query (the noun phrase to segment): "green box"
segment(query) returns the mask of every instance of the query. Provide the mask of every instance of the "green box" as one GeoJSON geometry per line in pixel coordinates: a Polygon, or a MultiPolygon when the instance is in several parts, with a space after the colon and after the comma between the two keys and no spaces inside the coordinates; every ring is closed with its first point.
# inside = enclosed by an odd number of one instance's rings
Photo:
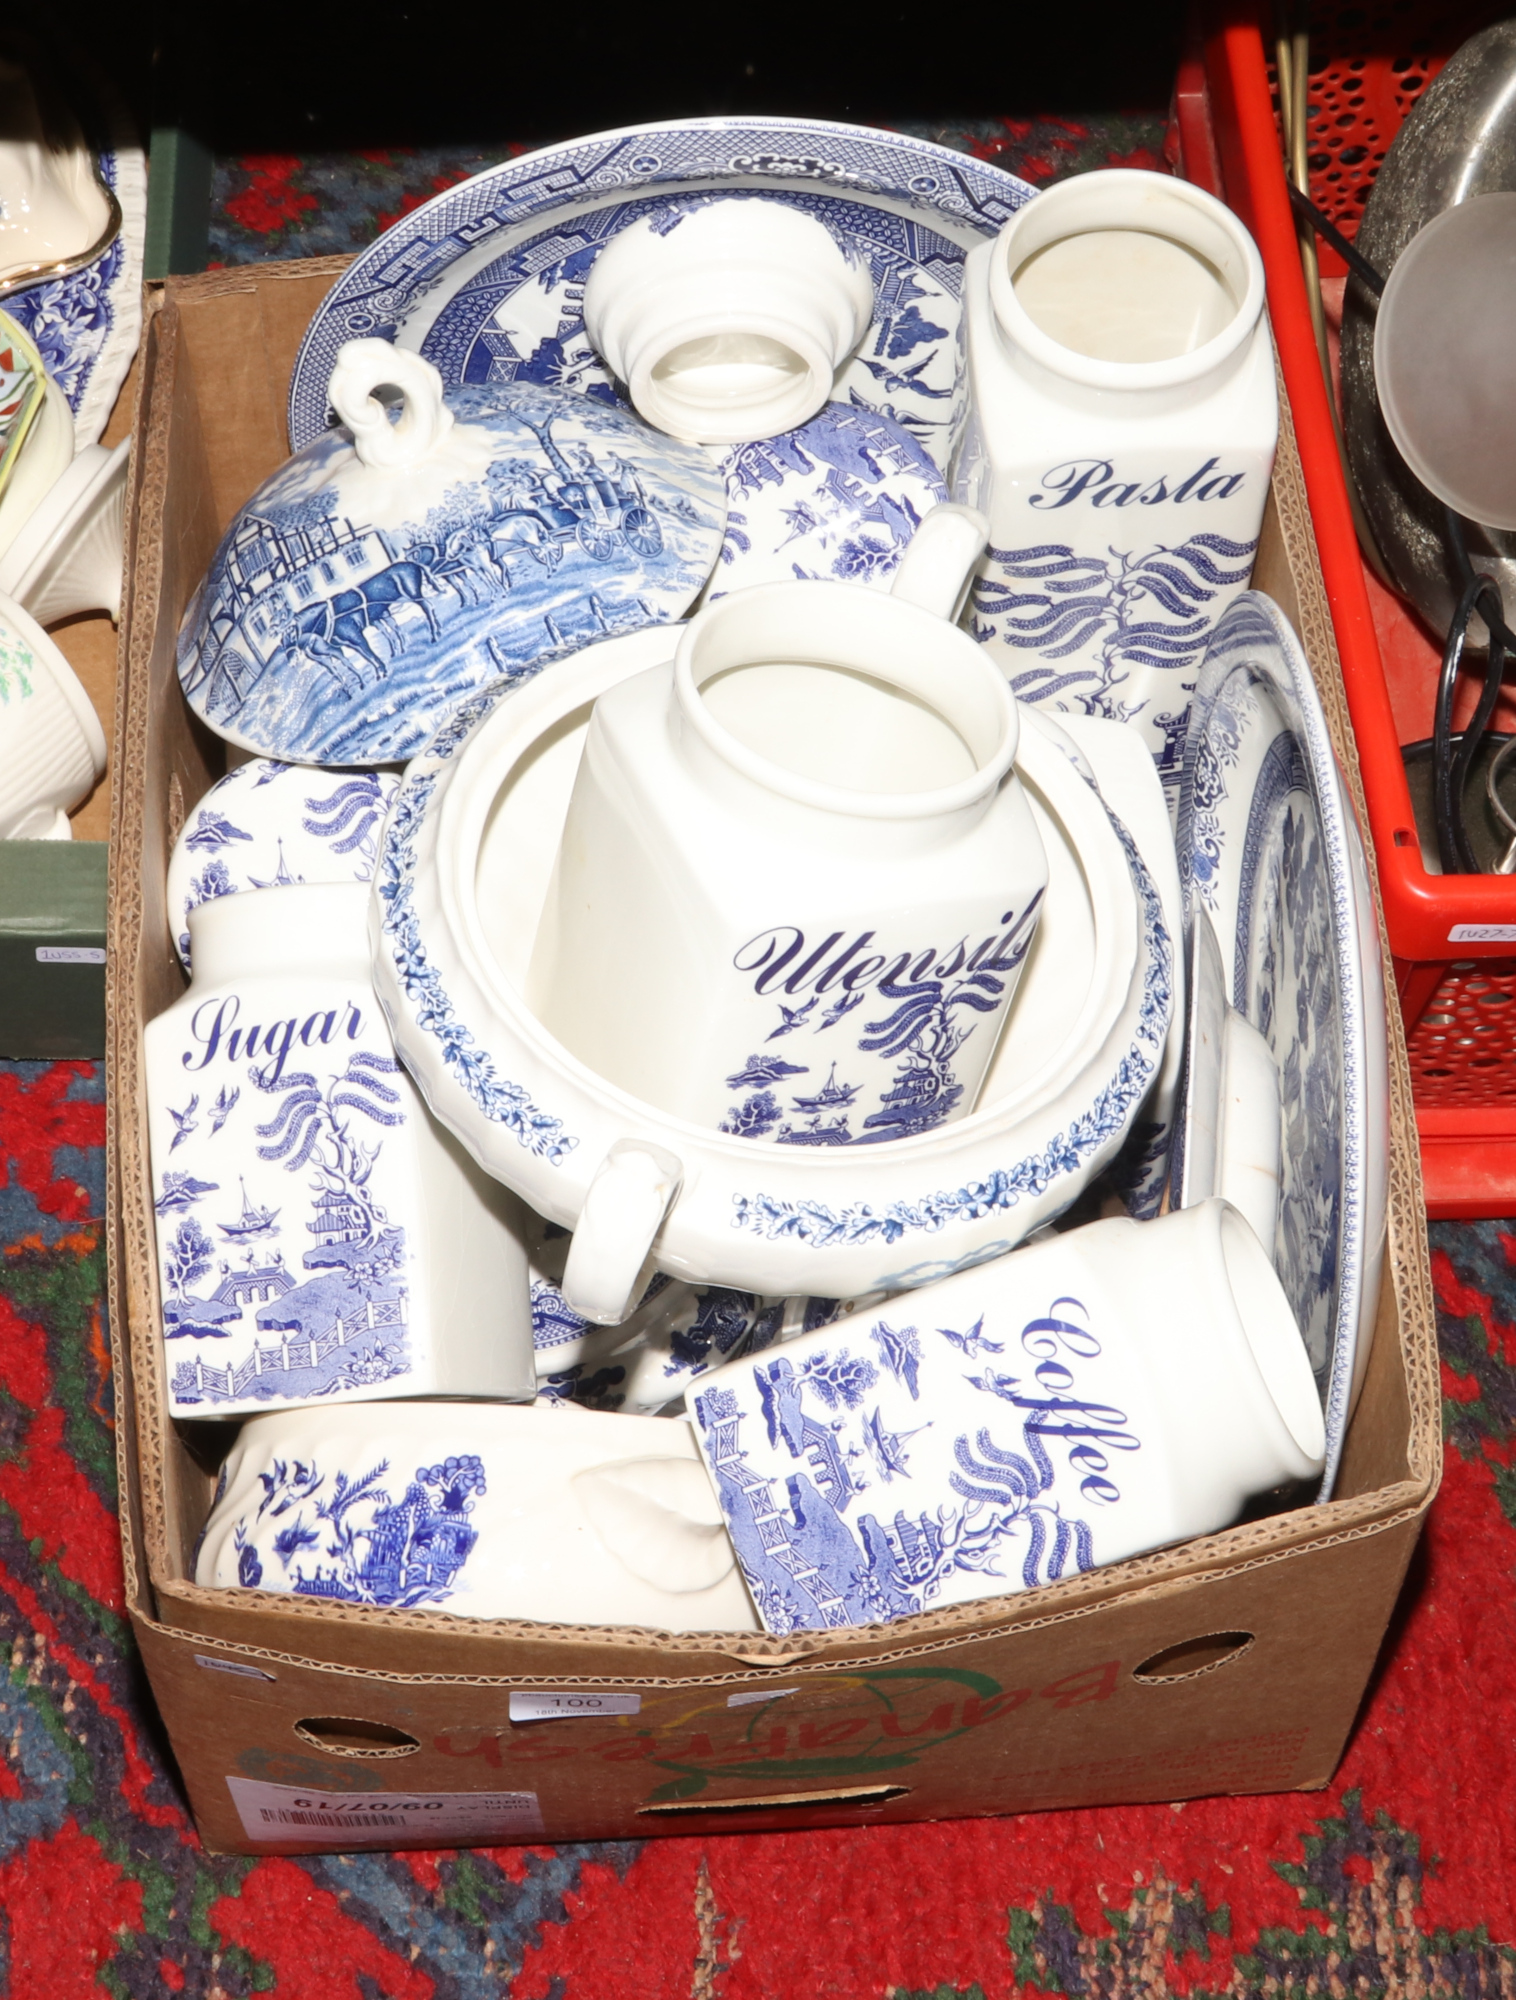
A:
{"type": "Polygon", "coordinates": [[[108,847],[104,842],[0,841],[0,1059],[103,1058],[105,1050],[105,963],[108,847]]]}

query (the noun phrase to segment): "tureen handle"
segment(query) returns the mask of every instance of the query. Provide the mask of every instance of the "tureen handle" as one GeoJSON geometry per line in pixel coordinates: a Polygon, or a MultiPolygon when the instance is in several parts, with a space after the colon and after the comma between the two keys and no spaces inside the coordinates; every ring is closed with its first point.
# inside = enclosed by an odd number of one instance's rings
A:
{"type": "Polygon", "coordinates": [[[573,1234],[560,1290],[571,1309],[593,1324],[615,1325],[630,1315],[651,1274],[653,1243],[682,1184],[683,1164],[664,1149],[633,1139],[614,1142],[591,1180],[573,1234]]]}
{"type": "Polygon", "coordinates": [[[945,502],[930,509],[919,524],[895,572],[890,595],[954,622],[958,618],[976,565],[988,541],[989,525],[985,516],[972,507],[945,502]]]}
{"type": "Polygon", "coordinates": [[[452,427],[454,418],[443,402],[443,384],[437,369],[422,357],[376,337],[346,342],[339,350],[329,387],[330,400],[342,422],[352,431],[356,453],[364,465],[382,470],[399,470],[410,466],[430,452],[452,427]],[[388,406],[374,393],[382,388],[398,392],[403,403],[399,420],[392,422],[388,406]]]}

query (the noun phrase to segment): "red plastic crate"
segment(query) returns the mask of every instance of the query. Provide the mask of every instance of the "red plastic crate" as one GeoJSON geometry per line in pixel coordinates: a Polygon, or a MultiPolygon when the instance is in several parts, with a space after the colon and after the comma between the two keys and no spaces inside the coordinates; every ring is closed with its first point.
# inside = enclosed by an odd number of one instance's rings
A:
{"type": "MultiPolygon", "coordinates": [[[[1437,1218],[1516,1214],[1516,878],[1430,875],[1424,867],[1400,746],[1428,736],[1441,641],[1367,571],[1358,549],[1311,322],[1285,173],[1272,84],[1272,12],[1255,0],[1223,0],[1211,9],[1179,77],[1175,112],[1183,172],[1225,198],[1254,232],[1266,265],[1271,322],[1290,400],[1357,744],[1408,1042],[1429,1214],[1437,1218]]],[[[1311,19],[1310,164],[1312,198],[1349,237],[1354,234],[1378,164],[1420,94],[1466,37],[1507,11],[1497,5],[1449,6],[1434,0],[1391,0],[1381,7],[1315,7],[1311,19]]],[[[1329,312],[1340,304],[1344,265],[1323,245],[1322,271],[1329,312]]],[[[1496,724],[1512,728],[1516,710],[1507,696],[1496,724]]],[[[1473,706],[1471,685],[1454,717],[1473,706]]]]}

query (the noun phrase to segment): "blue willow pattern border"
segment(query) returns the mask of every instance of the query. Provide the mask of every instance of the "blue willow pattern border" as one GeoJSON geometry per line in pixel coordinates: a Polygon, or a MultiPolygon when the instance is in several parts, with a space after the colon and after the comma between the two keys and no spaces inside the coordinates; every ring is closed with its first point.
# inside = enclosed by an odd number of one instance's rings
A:
{"type": "MultiPolygon", "coordinates": [[[[1327,1395],[1327,1461],[1320,1497],[1330,1498],[1348,1418],[1361,1311],[1366,1228],[1366,1165],[1363,1155],[1367,1109],[1364,1038],[1365,995],[1357,944],[1358,938],[1346,815],[1353,810],[1341,786],[1326,720],[1312,680],[1308,699],[1300,687],[1294,655],[1284,644],[1289,694],[1298,731],[1305,741],[1318,824],[1326,854],[1336,960],[1343,1106],[1341,1190],[1342,1222],[1339,1255],[1340,1288],[1327,1395]],[[1356,1245],[1356,1256],[1342,1253],[1356,1245]]],[[[1309,667],[1301,653],[1300,664],[1309,678],[1309,667]]]]}
{"type": "Polygon", "coordinates": [[[564,1131],[563,1121],[535,1104],[524,1087],[499,1076],[491,1057],[461,1021],[435,967],[428,960],[413,902],[417,863],[416,844],[441,771],[417,766],[445,764],[456,752],[478,723],[529,677],[530,673],[495,681],[462,705],[442,727],[406,776],[386,824],[375,888],[384,908],[383,927],[399,982],[418,1028],[436,1038],[449,1074],[489,1120],[511,1131],[524,1148],[558,1166],[579,1141],[564,1131]]]}
{"type": "Polygon", "coordinates": [[[734,1196],[733,1228],[749,1229],[771,1241],[788,1238],[820,1249],[840,1243],[897,1242],[909,1231],[939,1232],[948,1224],[1014,1208],[1025,1195],[1040,1196],[1056,1179],[1075,1173],[1085,1160],[1123,1130],[1132,1112],[1147,1094],[1162,1058],[1173,1001],[1173,951],[1154,884],[1128,831],[1107,805],[1106,813],[1122,846],[1142,905],[1149,944],[1141,1010],[1133,1044],[1087,1110],[1051,1139],[1044,1151],[952,1192],[942,1191],[913,1203],[896,1202],[880,1214],[864,1203],[838,1211],[816,1201],[790,1202],[764,1193],[734,1196]]]}
{"type": "Polygon", "coordinates": [[[1335,754],[1310,669],[1302,652],[1297,672],[1295,639],[1277,605],[1263,593],[1249,591],[1236,599],[1218,625],[1197,681],[1186,742],[1178,837],[1182,897],[1188,922],[1193,897],[1209,898],[1194,864],[1198,833],[1195,795],[1202,739],[1225,684],[1241,663],[1275,696],[1304,748],[1309,786],[1326,855],[1340,1015],[1343,1106],[1341,1187],[1340,1284],[1326,1394],[1327,1464],[1317,1503],[1330,1497],[1347,1420],[1360,1315],[1365,1226],[1365,1164],[1363,1152],[1367,1089],[1361,1045],[1364,1000],[1344,814],[1349,810],[1336,779],[1335,754]],[[1222,651],[1232,656],[1226,665],[1211,662],[1222,651]],[[1256,648],[1253,660],[1237,658],[1256,648]]]}
{"type": "Polygon", "coordinates": [[[456,261],[501,231],[541,214],[667,183],[747,177],[814,182],[839,192],[901,201],[924,217],[950,218],[990,238],[1036,191],[1003,170],[928,141],[845,124],[807,120],[718,118],[644,127],[573,141],[504,163],[445,193],[393,226],[342,275],[311,323],[296,360],[289,391],[288,417],[291,448],[298,449],[326,427],[326,386],[341,343],[357,336],[393,339],[403,318],[456,261]]]}

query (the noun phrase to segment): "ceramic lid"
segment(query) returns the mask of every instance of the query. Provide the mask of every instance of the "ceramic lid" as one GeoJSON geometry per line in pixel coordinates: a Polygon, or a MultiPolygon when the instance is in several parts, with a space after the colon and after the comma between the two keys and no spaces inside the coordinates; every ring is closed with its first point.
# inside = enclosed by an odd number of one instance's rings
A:
{"type": "Polygon", "coordinates": [[[491,678],[528,673],[597,639],[679,617],[704,585],[721,544],[726,512],[723,479],[706,453],[660,435],[624,409],[535,383],[480,384],[444,391],[431,364],[379,340],[349,343],[332,390],[347,423],[307,444],[262,486],[232,523],[180,629],[178,667],[189,705],[217,733],[257,753],[299,763],[373,765],[411,757],[458,702],[491,678]]]}

